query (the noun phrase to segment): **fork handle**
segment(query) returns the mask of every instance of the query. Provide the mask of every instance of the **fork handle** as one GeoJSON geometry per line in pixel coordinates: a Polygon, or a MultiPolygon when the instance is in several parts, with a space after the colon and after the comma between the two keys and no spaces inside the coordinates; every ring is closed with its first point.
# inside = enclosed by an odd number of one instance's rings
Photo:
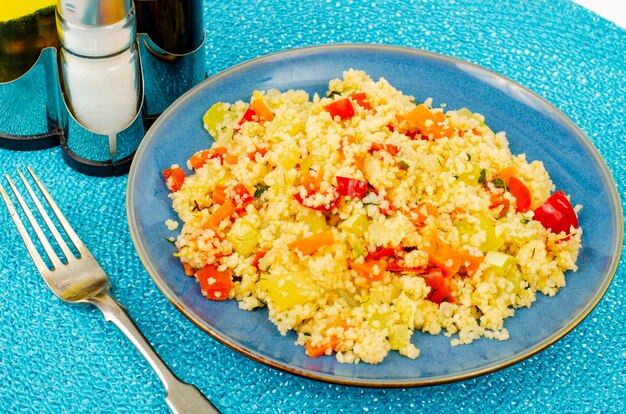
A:
{"type": "Polygon", "coordinates": [[[89,302],[96,306],[102,313],[107,321],[114,323],[135,346],[151,366],[166,388],[166,402],[173,413],[184,414],[206,413],[210,414],[219,412],[211,402],[193,385],[181,381],[168,367],[147,340],[131,318],[125,307],[118,302],[107,290],[89,299],[89,302]]]}

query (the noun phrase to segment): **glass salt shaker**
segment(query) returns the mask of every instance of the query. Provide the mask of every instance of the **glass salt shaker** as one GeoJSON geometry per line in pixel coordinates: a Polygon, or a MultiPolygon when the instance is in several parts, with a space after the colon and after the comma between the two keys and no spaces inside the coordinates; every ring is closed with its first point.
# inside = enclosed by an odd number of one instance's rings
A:
{"type": "Polygon", "coordinates": [[[61,47],[59,56],[62,88],[65,100],[70,113],[80,126],[93,133],[108,136],[110,156],[115,156],[117,152],[117,134],[131,125],[139,113],[143,95],[140,63],[136,42],[135,11],[132,0],[57,0],[57,28],[61,47]]]}

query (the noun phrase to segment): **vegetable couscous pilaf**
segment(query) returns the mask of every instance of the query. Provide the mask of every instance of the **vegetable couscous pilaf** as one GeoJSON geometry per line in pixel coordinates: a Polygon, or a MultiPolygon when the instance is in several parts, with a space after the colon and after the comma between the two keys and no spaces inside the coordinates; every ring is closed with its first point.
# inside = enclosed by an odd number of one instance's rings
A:
{"type": "MultiPolygon", "coordinates": [[[[557,191],[540,161],[527,162],[525,155],[511,155],[504,132],[494,133],[479,115],[464,109],[431,108],[431,100],[419,104],[384,80],[374,81],[363,71],[347,70],[341,79],[330,80],[327,96],[310,98],[304,90],[253,92],[250,102],[216,103],[204,114],[204,125],[215,141],[211,148],[197,152],[187,162],[187,171],[176,164],[163,171],[182,228],[174,243],[186,274],[197,278],[202,294],[213,300],[237,299],[242,310],[268,306],[270,319],[282,334],[292,329],[309,357],[336,354],[337,361],[379,363],[392,349],[412,359],[419,355],[413,330],[451,336],[451,345],[468,344],[482,336],[502,340],[509,338],[503,323],[519,307],[530,307],[537,292],[553,296],[565,283],[564,271],[575,270],[582,231],[578,226],[577,212],[563,191],[557,191]]],[[[176,222],[168,220],[168,229],[176,230],[176,222]]]]}

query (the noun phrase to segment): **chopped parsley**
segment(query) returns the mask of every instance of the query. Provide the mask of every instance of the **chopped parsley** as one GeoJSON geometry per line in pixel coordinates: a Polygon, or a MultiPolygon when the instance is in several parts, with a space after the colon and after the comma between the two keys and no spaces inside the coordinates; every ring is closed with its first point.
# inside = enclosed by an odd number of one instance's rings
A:
{"type": "Polygon", "coordinates": [[[255,190],[254,197],[256,198],[260,198],[264,192],[270,187],[263,184],[258,184],[255,186],[255,190]]]}
{"type": "Polygon", "coordinates": [[[176,247],[176,245],[174,241],[169,238],[164,236],[164,238],[168,243],[172,244],[172,246],[176,247]]]}
{"type": "Polygon", "coordinates": [[[404,170],[408,170],[410,166],[406,161],[402,160],[399,160],[397,164],[399,168],[404,170]]]}
{"type": "Polygon", "coordinates": [[[332,99],[336,96],[340,96],[341,94],[341,92],[339,91],[334,91],[334,90],[330,92],[329,93],[327,96],[328,98],[332,99]]]}
{"type": "Polygon", "coordinates": [[[507,189],[507,187],[505,183],[502,179],[498,178],[495,178],[492,182],[494,186],[494,187],[499,188],[507,189]]]}
{"type": "Polygon", "coordinates": [[[480,184],[484,184],[486,181],[486,171],[485,169],[481,169],[479,178],[478,179],[478,183],[480,184]]]}

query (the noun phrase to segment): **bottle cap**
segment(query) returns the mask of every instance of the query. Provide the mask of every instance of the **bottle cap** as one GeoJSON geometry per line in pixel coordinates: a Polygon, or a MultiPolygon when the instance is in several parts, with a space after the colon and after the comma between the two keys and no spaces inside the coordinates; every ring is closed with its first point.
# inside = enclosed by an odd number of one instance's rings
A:
{"type": "Polygon", "coordinates": [[[133,7],[132,0],[58,0],[57,5],[57,12],[69,23],[91,27],[100,27],[112,25],[124,19],[129,13],[133,7]]]}
{"type": "Polygon", "coordinates": [[[60,0],[57,4],[57,26],[60,43],[66,51],[79,56],[90,57],[102,57],[115,55],[129,48],[135,42],[136,34],[135,14],[132,0],[60,0]]]}

